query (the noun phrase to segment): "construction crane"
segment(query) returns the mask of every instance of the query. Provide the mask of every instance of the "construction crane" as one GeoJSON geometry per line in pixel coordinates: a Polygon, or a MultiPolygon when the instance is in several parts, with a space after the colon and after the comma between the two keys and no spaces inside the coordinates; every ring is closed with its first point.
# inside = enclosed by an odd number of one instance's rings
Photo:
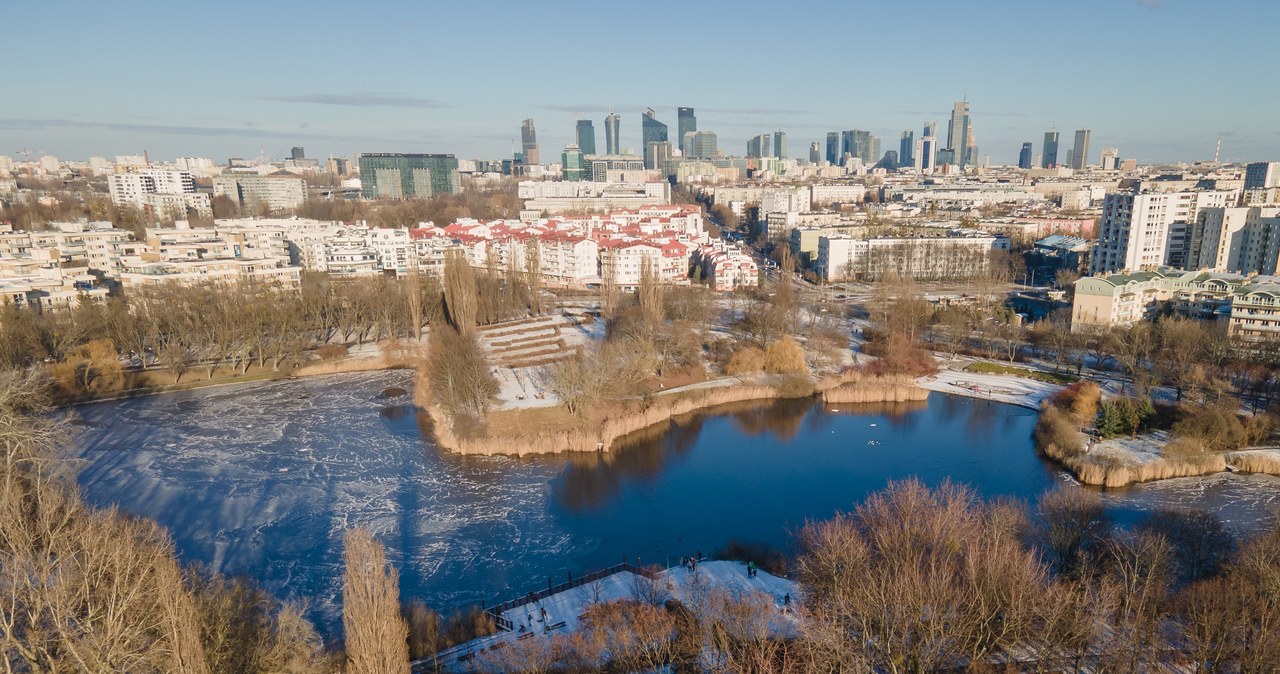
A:
{"type": "Polygon", "coordinates": [[[24,162],[30,162],[30,157],[33,152],[38,155],[43,154],[49,152],[46,150],[37,150],[33,151],[29,149],[25,147],[15,151],[15,154],[22,154],[24,162]]]}

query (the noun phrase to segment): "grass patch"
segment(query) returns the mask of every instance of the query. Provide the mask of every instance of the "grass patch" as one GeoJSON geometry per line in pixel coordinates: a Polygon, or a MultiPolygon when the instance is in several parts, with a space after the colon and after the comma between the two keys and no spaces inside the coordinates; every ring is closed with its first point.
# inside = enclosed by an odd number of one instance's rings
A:
{"type": "Polygon", "coordinates": [[[1072,375],[1034,370],[1027,368],[988,362],[975,362],[964,369],[969,372],[985,374],[1005,374],[1054,384],[1067,385],[1079,381],[1078,377],[1072,375]]]}

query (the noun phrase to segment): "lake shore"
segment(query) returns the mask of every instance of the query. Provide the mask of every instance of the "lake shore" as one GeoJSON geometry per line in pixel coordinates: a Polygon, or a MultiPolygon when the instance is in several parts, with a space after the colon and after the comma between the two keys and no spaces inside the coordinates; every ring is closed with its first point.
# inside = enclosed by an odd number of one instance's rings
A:
{"type": "Polygon", "coordinates": [[[568,452],[601,452],[611,450],[619,440],[630,434],[672,422],[680,417],[731,404],[817,397],[827,402],[856,404],[865,403],[921,401],[930,393],[907,377],[866,377],[855,372],[814,382],[767,375],[720,378],[643,397],[611,402],[610,408],[593,418],[568,420],[561,409],[561,417],[549,417],[546,411],[512,410],[490,413],[487,425],[493,428],[495,417],[504,414],[530,415],[506,426],[519,430],[467,437],[455,432],[456,425],[446,412],[433,403],[425,375],[420,371],[414,385],[414,400],[432,419],[437,444],[448,451],[468,455],[510,455],[519,456],[568,452]],[[551,419],[562,423],[556,428],[551,419]]]}

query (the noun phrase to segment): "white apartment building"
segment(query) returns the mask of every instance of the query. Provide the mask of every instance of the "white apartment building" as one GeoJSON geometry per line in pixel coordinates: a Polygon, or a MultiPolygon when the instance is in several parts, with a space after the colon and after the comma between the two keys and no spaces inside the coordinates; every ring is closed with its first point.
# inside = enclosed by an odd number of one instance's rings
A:
{"type": "Polygon", "coordinates": [[[112,201],[117,205],[129,205],[141,208],[145,205],[143,197],[148,194],[192,194],[196,192],[195,179],[192,173],[188,171],[153,169],[145,169],[133,172],[114,174],[108,177],[108,188],[112,201]]]}
{"type": "Polygon", "coordinates": [[[810,186],[810,205],[825,206],[837,203],[860,203],[865,199],[866,187],[860,184],[816,184],[810,186]]]}
{"type": "Polygon", "coordinates": [[[643,268],[647,265],[653,265],[657,272],[661,283],[670,284],[688,284],[690,246],[677,242],[662,244],[643,241],[615,242],[601,244],[600,262],[602,279],[612,278],[613,283],[622,291],[634,291],[639,285],[643,268]]]}
{"type": "Polygon", "coordinates": [[[264,176],[250,175],[227,175],[215,177],[213,181],[213,195],[231,197],[247,212],[253,213],[287,210],[297,208],[305,202],[307,195],[307,187],[303,179],[284,171],[264,176]]]}
{"type": "Polygon", "coordinates": [[[1280,205],[1270,206],[1252,206],[1202,209],[1192,227],[1187,268],[1224,272],[1277,274],[1277,257],[1280,252],[1280,205]]]}
{"type": "Polygon", "coordinates": [[[1182,192],[1122,192],[1105,196],[1098,240],[1092,256],[1090,270],[1092,274],[1154,269],[1170,263],[1171,253],[1174,262],[1188,263],[1178,257],[1189,255],[1189,229],[1186,224],[1195,222],[1201,209],[1224,207],[1231,203],[1234,193],[1227,191],[1186,191],[1182,192]],[[1174,227],[1175,223],[1183,223],[1183,227],[1174,227]]]}
{"type": "Polygon", "coordinates": [[[824,282],[837,282],[857,279],[870,281],[893,274],[924,280],[941,280],[969,278],[982,275],[990,269],[993,251],[1009,250],[1008,238],[982,233],[955,233],[949,236],[856,238],[848,235],[819,236],[815,271],[824,282]]]}
{"type": "Polygon", "coordinates": [[[740,288],[756,286],[759,279],[759,269],[754,259],[737,245],[716,241],[696,249],[691,259],[694,266],[700,267],[702,279],[706,280],[715,290],[729,292],[740,288]]]}

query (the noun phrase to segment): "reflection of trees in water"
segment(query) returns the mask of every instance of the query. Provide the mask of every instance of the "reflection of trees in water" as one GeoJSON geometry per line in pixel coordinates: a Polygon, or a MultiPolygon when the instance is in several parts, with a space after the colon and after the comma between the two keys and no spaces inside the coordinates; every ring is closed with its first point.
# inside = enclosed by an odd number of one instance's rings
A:
{"type": "Polygon", "coordinates": [[[553,496],[560,505],[573,512],[586,512],[596,509],[616,497],[627,480],[649,481],[663,474],[668,458],[683,456],[695,445],[706,417],[702,415],[690,415],[673,422],[658,424],[625,436],[610,452],[569,454],[568,467],[560,478],[553,483],[553,496]]]}
{"type": "Polygon", "coordinates": [[[770,434],[779,441],[789,441],[797,435],[803,424],[805,417],[814,404],[813,399],[781,399],[763,403],[756,403],[745,409],[732,413],[731,417],[736,427],[744,433],[755,436],[770,434]]]}
{"type": "Polygon", "coordinates": [[[827,415],[852,416],[879,416],[885,418],[890,426],[901,429],[911,429],[919,422],[919,416],[911,413],[925,409],[929,405],[929,401],[905,401],[903,402],[880,402],[845,404],[826,404],[824,410],[827,415]]]}

